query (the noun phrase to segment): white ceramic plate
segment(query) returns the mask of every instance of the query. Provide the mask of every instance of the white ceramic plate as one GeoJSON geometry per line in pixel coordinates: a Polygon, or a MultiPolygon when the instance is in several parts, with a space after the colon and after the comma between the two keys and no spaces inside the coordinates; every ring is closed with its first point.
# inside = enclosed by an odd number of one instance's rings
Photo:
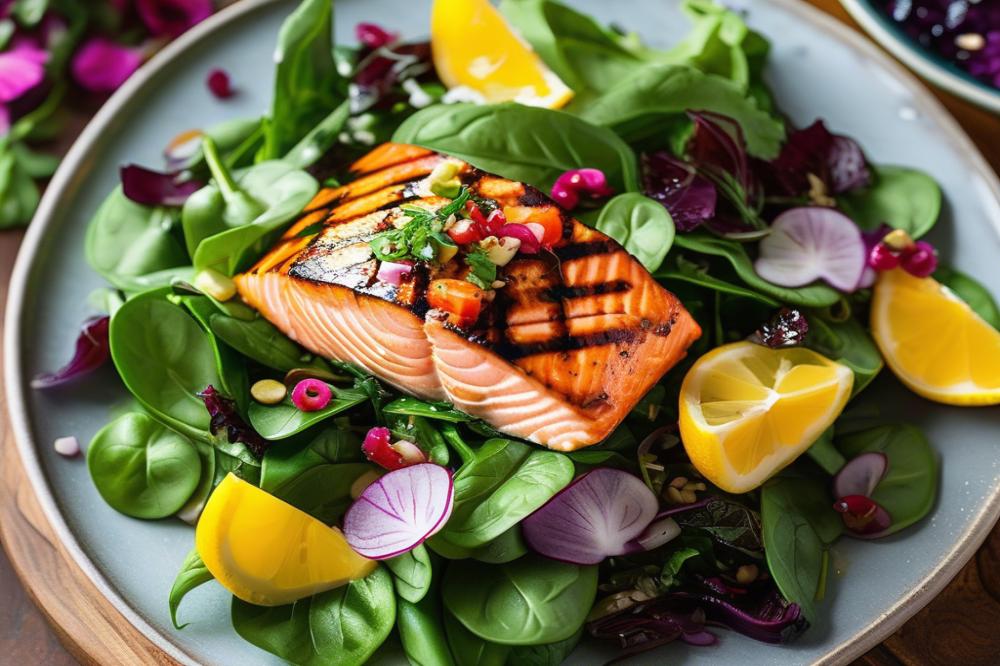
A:
{"type": "MultiPolygon", "coordinates": [[[[277,663],[276,659],[240,639],[229,625],[229,597],[213,583],[191,593],[181,608],[181,619],[192,623],[180,633],[170,626],[166,593],[194,537],[191,528],[177,521],[141,522],[115,513],[96,494],[82,460],[66,460],[53,453],[52,440],[71,433],[85,443],[107,421],[110,407],[126,395],[110,367],[71,389],[38,393],[27,388],[28,379],[39,371],[60,366],[71,349],[79,323],[89,314],[85,296],[102,282],[85,264],[82,249],[86,223],[117,180],[117,165],[127,162],[157,165],[163,145],[179,131],[265,111],[271,98],[272,48],[281,21],[294,7],[293,0],[243,0],[189,32],[162,52],[119,90],[80,137],[51,183],[25,241],[12,281],[6,328],[6,380],[13,427],[28,476],[52,525],[74,558],[108,598],[153,641],[182,662],[213,664],[277,663]],[[203,79],[213,66],[228,69],[241,94],[223,103],[209,96],[203,79]]],[[[910,165],[930,172],[941,183],[949,204],[933,238],[945,257],[987,285],[1000,286],[1000,212],[1000,185],[973,145],[917,80],[862,37],[797,0],[741,0],[751,24],[773,40],[772,64],[768,77],[784,110],[801,126],[822,115],[834,130],[855,136],[877,163],[910,165]]],[[[722,643],[713,649],[670,646],[635,663],[778,665],[848,661],[883,639],[932,598],[965,563],[985,537],[1000,511],[1000,459],[996,452],[1000,410],[962,410],[932,405],[902,391],[892,377],[884,376],[864,394],[888,413],[923,426],[943,458],[942,496],[932,515],[918,526],[876,543],[846,540],[836,547],[829,596],[822,607],[826,618],[791,646],[771,647],[722,631],[722,643]]],[[[652,45],[665,46],[683,35],[688,28],[675,2],[578,0],[572,4],[600,18],[640,31],[652,45]]],[[[429,0],[339,0],[337,8],[338,40],[350,41],[354,23],[375,20],[414,37],[426,31],[429,0]]],[[[613,652],[586,647],[572,658],[574,664],[600,663],[613,652]]],[[[379,656],[386,662],[400,662],[390,651],[379,656]]]]}

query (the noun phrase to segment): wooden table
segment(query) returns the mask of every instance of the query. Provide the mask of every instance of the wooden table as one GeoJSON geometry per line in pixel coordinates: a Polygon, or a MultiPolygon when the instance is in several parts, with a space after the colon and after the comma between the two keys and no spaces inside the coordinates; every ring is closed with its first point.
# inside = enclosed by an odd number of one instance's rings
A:
{"type": "MultiPolygon", "coordinates": [[[[50,626],[20,584],[5,553],[0,553],[0,663],[57,666],[95,662],[91,655],[102,654],[105,662],[113,660],[122,664],[165,663],[163,655],[140,646],[130,626],[104,609],[101,603],[78,603],[87,586],[73,581],[70,566],[56,544],[20,472],[8,432],[0,438],[4,483],[0,485],[0,538],[6,548],[17,554],[15,561],[34,563],[33,580],[44,578],[35,588],[56,626],[77,625],[73,633],[82,644],[66,639],[65,649],[58,639],[66,634],[50,626]],[[104,645],[103,652],[94,652],[96,645],[104,645]]],[[[895,666],[901,664],[960,664],[970,666],[1000,663],[1000,530],[998,526],[981,549],[939,597],[890,638],[857,661],[867,666],[895,666]]],[[[943,92],[937,94],[979,146],[995,169],[1000,173],[1000,119],[943,92]]],[[[19,231],[0,232],[0,307],[5,301],[9,273],[23,233],[19,231]]],[[[855,25],[835,0],[808,0],[849,24],[855,25]]]]}

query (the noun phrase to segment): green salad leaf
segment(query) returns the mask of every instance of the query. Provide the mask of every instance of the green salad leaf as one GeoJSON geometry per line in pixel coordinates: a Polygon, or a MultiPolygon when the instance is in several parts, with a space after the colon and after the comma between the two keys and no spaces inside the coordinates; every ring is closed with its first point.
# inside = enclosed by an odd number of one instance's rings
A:
{"type": "Polygon", "coordinates": [[[863,229],[873,230],[884,224],[907,231],[914,239],[926,234],[936,223],[940,215],[942,203],[942,193],[936,181],[924,172],[909,168],[894,166],[874,166],[874,182],[867,187],[844,195],[838,199],[838,206],[863,229]]]}
{"type": "Polygon", "coordinates": [[[267,440],[282,440],[297,434],[331,417],[364,403],[369,399],[368,395],[355,389],[344,389],[332,386],[333,396],[329,404],[322,409],[314,411],[303,411],[296,407],[287,396],[282,403],[274,405],[266,405],[256,402],[251,403],[248,410],[249,421],[256,431],[267,440]]]}
{"type": "Polygon", "coordinates": [[[396,591],[399,597],[413,604],[419,603],[430,592],[433,575],[432,565],[429,554],[425,546],[421,544],[415,548],[398,556],[385,560],[385,564],[392,573],[396,591]]]}
{"type": "Polygon", "coordinates": [[[168,602],[172,623],[176,629],[181,630],[188,624],[180,625],[177,620],[177,612],[181,602],[186,595],[196,588],[214,579],[199,555],[196,548],[192,548],[183,562],[170,591],[168,602]]]}
{"type": "MultiPolygon", "coordinates": [[[[439,594],[432,593],[415,602],[409,600],[404,597],[397,600],[397,609],[396,624],[406,656],[412,666],[457,666],[449,648],[443,622],[443,617],[439,594]]],[[[458,666],[465,666],[466,662],[458,661],[458,666]]]]}
{"type": "Polygon", "coordinates": [[[671,246],[675,235],[675,228],[673,220],[665,207],[656,201],[638,193],[625,193],[612,198],[603,208],[595,226],[596,228],[619,242],[652,273],[659,268],[671,246]]]}

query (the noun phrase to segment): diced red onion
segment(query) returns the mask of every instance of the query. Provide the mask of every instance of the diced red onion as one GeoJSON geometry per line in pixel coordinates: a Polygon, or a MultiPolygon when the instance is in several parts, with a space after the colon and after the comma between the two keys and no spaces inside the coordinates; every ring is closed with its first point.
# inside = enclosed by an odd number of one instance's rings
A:
{"type": "Polygon", "coordinates": [[[76,437],[68,436],[55,439],[53,446],[55,451],[62,456],[70,458],[77,456],[81,451],[79,443],[76,437]]]}
{"type": "Polygon", "coordinates": [[[843,466],[833,478],[832,487],[832,492],[835,499],[851,495],[871,496],[879,482],[884,478],[888,468],[888,459],[885,454],[878,452],[867,452],[854,457],[843,466]]]}
{"type": "Polygon", "coordinates": [[[377,275],[378,280],[398,287],[403,281],[413,270],[413,264],[409,262],[397,262],[383,261],[380,265],[377,275]]]}
{"type": "Polygon", "coordinates": [[[521,243],[519,251],[525,254],[536,254],[540,249],[541,245],[540,241],[529,227],[523,224],[515,223],[507,223],[500,230],[499,237],[510,237],[518,239],[521,243]]]}
{"type": "Polygon", "coordinates": [[[362,556],[378,560],[387,559],[412,550],[442,528],[450,516],[454,504],[452,474],[445,468],[428,462],[396,470],[384,475],[366,488],[358,499],[347,511],[344,521],[344,533],[351,547],[362,556]]]}
{"type": "Polygon", "coordinates": [[[404,462],[409,465],[427,462],[427,457],[419,447],[414,443],[407,440],[399,440],[391,445],[392,449],[398,453],[404,462]]]}
{"type": "Polygon", "coordinates": [[[67,364],[55,372],[39,374],[31,382],[31,388],[36,389],[45,389],[65,384],[91,372],[105,363],[110,355],[108,330],[109,329],[110,316],[101,316],[88,319],[84,324],[77,338],[74,356],[67,364]]]}
{"type": "Polygon", "coordinates": [[[673,518],[665,517],[651,523],[635,540],[636,546],[636,550],[653,550],[667,543],[677,537],[681,533],[681,528],[673,518]]]}

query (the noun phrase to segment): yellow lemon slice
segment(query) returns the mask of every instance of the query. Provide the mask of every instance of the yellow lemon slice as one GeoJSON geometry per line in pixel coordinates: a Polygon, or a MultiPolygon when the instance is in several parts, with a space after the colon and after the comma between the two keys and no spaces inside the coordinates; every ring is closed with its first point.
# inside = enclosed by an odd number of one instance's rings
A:
{"type": "Polygon", "coordinates": [[[759,486],[805,451],[838,417],[849,398],[854,374],[845,366],[805,348],[771,349],[748,342],[738,342],[716,348],[696,361],[685,377],[680,393],[679,420],[681,438],[692,463],[712,483],[731,493],[744,493],[759,486]]]}
{"type": "Polygon", "coordinates": [[[1000,333],[981,318],[948,289],[932,278],[917,278],[899,268],[881,274],[875,286],[871,311],[871,326],[874,338],[888,365],[900,380],[916,393],[931,400],[954,405],[1000,405],[1000,333]]]}
{"type": "Polygon", "coordinates": [[[212,576],[237,597],[252,604],[266,606],[283,605],[366,576],[374,570],[376,563],[355,553],[349,546],[342,533],[230,473],[212,493],[196,527],[196,549],[212,576]]]}
{"type": "Polygon", "coordinates": [[[526,105],[560,108],[572,98],[573,93],[513,31],[499,12],[486,0],[434,0],[431,22],[431,42],[434,65],[441,80],[450,89],[468,90],[490,102],[515,101],[526,105]]]}

